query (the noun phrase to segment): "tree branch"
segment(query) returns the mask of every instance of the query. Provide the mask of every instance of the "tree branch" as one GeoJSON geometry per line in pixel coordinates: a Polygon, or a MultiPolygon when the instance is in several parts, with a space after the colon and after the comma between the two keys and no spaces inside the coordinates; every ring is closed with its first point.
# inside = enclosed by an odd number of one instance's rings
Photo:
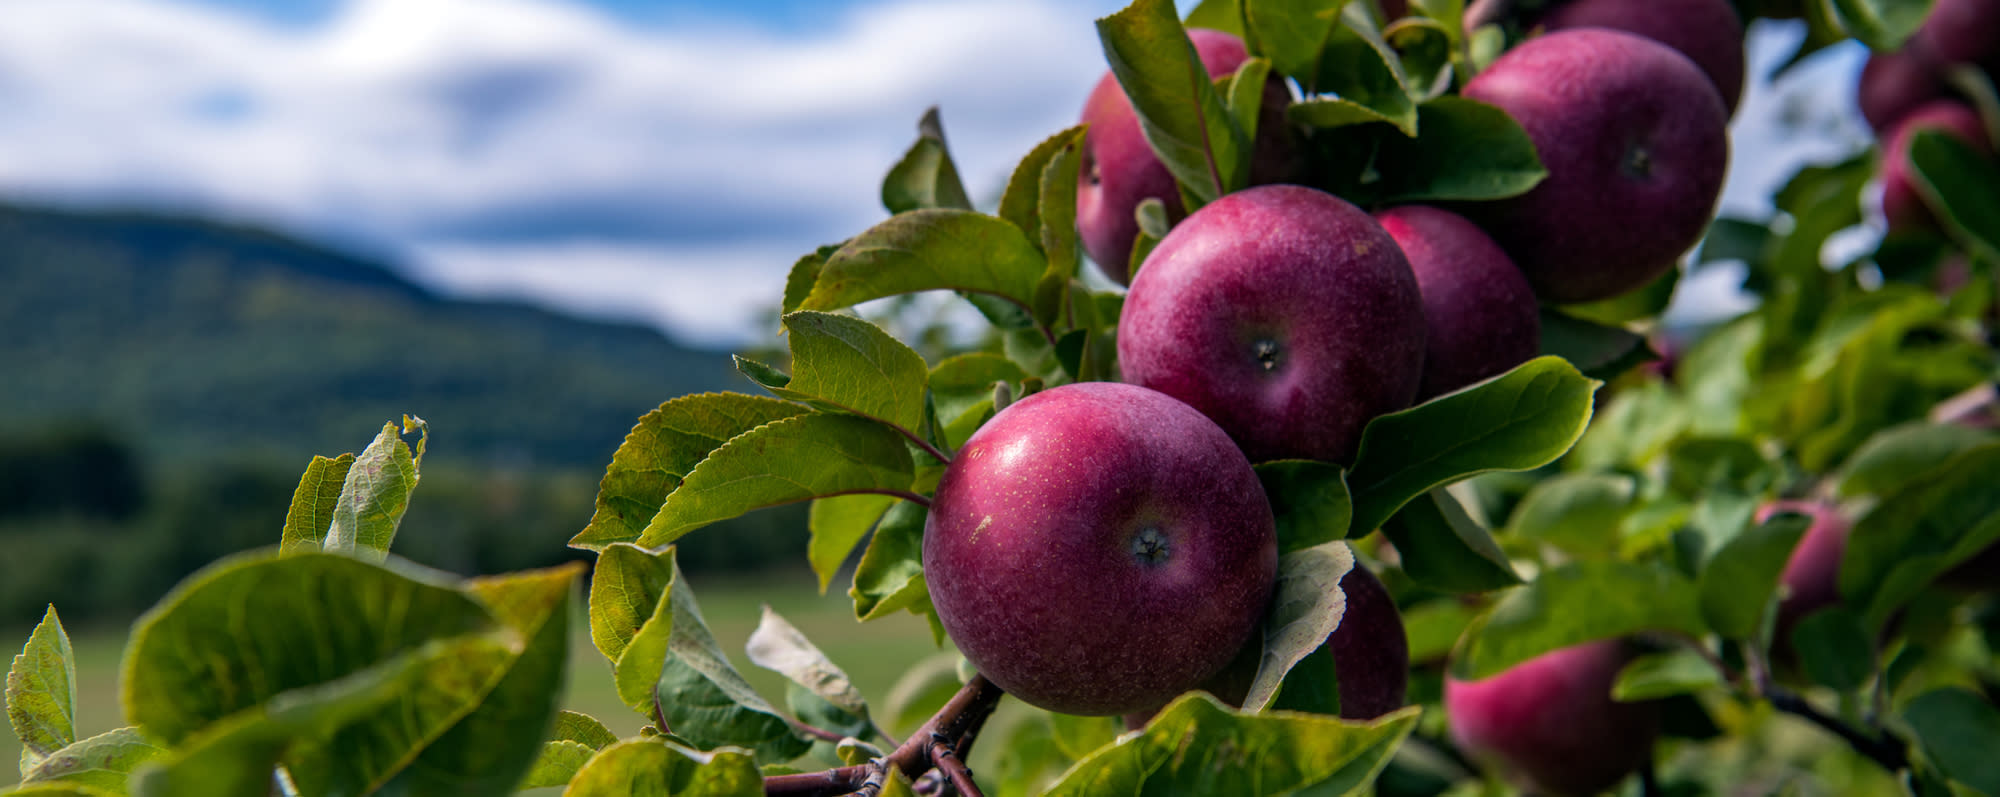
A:
{"type": "Polygon", "coordinates": [[[942,735],[933,736],[933,741],[930,747],[930,756],[938,771],[944,774],[962,797],[984,797],[972,779],[970,771],[955,753],[942,735]]]}
{"type": "Polygon", "coordinates": [[[1884,729],[1879,737],[1869,735],[1836,718],[1821,712],[1801,696],[1775,684],[1765,684],[1763,690],[1764,696],[1777,710],[1803,718],[1839,737],[1857,752],[1875,761],[1889,771],[1894,772],[1908,768],[1907,744],[1884,729]]]}
{"type": "Polygon", "coordinates": [[[770,776],[763,781],[766,797],[834,797],[847,794],[878,795],[891,769],[914,781],[935,767],[964,795],[980,796],[961,760],[962,750],[980,729],[1005,692],[981,675],[975,675],[968,683],[902,744],[886,757],[865,763],[810,773],[770,776]],[[945,740],[956,740],[955,746],[945,740]]]}

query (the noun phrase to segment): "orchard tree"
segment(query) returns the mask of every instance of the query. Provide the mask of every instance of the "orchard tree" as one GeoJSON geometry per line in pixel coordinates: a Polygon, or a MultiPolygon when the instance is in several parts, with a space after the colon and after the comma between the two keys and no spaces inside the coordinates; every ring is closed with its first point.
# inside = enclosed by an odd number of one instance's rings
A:
{"type": "Polygon", "coordinates": [[[428,427],[406,417],[357,455],[311,459],[275,548],[225,558],[179,585],[133,626],[120,673],[124,729],[80,733],[70,646],[53,607],[14,662],[5,692],[27,795],[493,794],[560,785],[568,795],[1211,794],[1999,794],[2000,466],[1993,331],[2000,246],[1997,0],[1518,0],[1206,0],[1183,20],[1169,0],[1139,0],[1096,24],[1110,69],[1073,126],[1028,151],[993,207],[973,206],[933,110],[881,186],[887,219],[800,257],[781,289],[783,360],[736,359],[747,391],[674,397],[640,419],[607,466],[592,519],[568,543],[597,557],[583,566],[461,580],[404,563],[389,552],[418,479],[428,427]],[[806,558],[824,588],[847,570],[856,620],[921,616],[960,666],[913,664],[889,713],[794,627],[771,611],[748,640],[717,639],[675,561],[675,541],[720,520],[810,501],[806,558]],[[1742,67],[1742,20],[1803,16],[1799,56],[1854,38],[1874,52],[1855,102],[1886,142],[1879,149],[1798,170],[1762,219],[1714,217],[1742,67]],[[629,739],[558,705],[573,617],[584,617],[619,696],[648,725],[629,739]],[[1739,263],[1756,309],[1692,331],[1659,320],[1685,273],[1739,263]],[[894,298],[935,291],[978,312],[978,334],[936,335],[894,298]],[[733,645],[792,682],[781,701],[757,692],[725,655],[733,645]],[[986,731],[1009,694],[1024,719],[986,731]]]}

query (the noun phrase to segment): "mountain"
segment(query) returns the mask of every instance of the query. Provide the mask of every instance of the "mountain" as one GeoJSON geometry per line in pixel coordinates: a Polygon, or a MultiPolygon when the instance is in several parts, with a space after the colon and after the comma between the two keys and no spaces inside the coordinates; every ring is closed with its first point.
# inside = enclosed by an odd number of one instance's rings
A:
{"type": "Polygon", "coordinates": [[[296,459],[302,467],[309,455],[357,451],[387,422],[409,412],[431,422],[430,457],[470,464],[602,468],[637,418],[666,399],[691,392],[746,387],[724,353],[685,348],[649,327],[584,320],[519,304],[455,300],[437,295],[374,263],[274,233],[195,219],[123,212],[86,212],[0,205],[0,434],[29,432],[54,425],[100,425],[133,442],[144,458],[157,463],[253,452],[296,459]]]}

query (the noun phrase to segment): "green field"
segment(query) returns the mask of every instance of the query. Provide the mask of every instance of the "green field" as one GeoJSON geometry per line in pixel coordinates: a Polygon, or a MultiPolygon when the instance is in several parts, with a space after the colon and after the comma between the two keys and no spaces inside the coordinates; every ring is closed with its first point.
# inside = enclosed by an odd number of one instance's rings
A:
{"type": "MultiPolygon", "coordinates": [[[[814,576],[801,570],[758,576],[688,576],[715,637],[732,653],[732,661],[769,700],[783,706],[784,682],[779,675],[752,666],[741,651],[761,615],[761,606],[767,603],[811,638],[834,662],[844,668],[873,705],[880,705],[899,676],[916,660],[937,653],[928,625],[921,619],[905,613],[862,625],[853,619],[852,604],[837,584],[825,597],[816,593],[814,576]]],[[[122,726],[117,679],[125,628],[71,629],[77,660],[77,726],[80,734],[91,735],[122,726]]],[[[609,665],[591,644],[581,616],[573,639],[566,707],[596,716],[621,736],[635,734],[646,722],[620,702],[612,686],[609,665]]],[[[18,742],[9,734],[0,754],[10,762],[18,759],[18,742]]],[[[0,786],[16,782],[19,775],[11,766],[0,768],[0,786]]],[[[14,629],[7,638],[9,647],[26,640],[28,629],[14,629]]],[[[891,727],[893,734],[911,729],[891,727]]]]}

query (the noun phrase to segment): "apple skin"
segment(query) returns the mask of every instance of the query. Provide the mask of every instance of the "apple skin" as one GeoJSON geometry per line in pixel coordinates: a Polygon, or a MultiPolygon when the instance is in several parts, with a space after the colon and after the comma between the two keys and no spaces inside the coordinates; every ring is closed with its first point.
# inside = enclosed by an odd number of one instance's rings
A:
{"type": "Polygon", "coordinates": [[[1915,109],[1928,103],[1951,95],[1949,88],[1918,56],[1901,52],[1872,53],[1865,63],[1857,83],[1857,105],[1870,128],[1879,134],[1890,128],[1915,109]]]}
{"type": "Polygon", "coordinates": [[[1863,69],[1857,87],[1857,100],[1864,118],[1875,132],[1883,134],[1912,112],[1934,100],[1950,98],[1966,101],[1947,79],[1949,71],[1962,63],[1980,67],[1990,76],[2000,71],[2000,4],[1989,0],[1937,0],[1924,22],[1898,52],[1872,53],[1863,69]]]}
{"type": "Polygon", "coordinates": [[[1374,416],[1406,408],[1417,395],[1425,343],[1424,309],[1414,274],[1394,239],[1364,210],[1322,191],[1292,184],[1250,188],[1211,202],[1176,226],[1151,253],[1127,293],[1116,344],[1125,380],[1170,394],[1214,419],[1255,462],[1288,457],[1343,462],[1353,457],[1363,426],[1374,416]]]}
{"type": "Polygon", "coordinates": [[[1650,758],[1659,731],[1660,711],[1657,702],[1618,703],[1609,696],[1619,670],[1634,657],[1633,652],[1618,640],[1604,640],[1556,650],[1531,659],[1490,678],[1469,682],[1446,676],[1443,700],[1454,743],[1472,758],[1491,762],[1507,772],[1531,792],[1554,796],[1600,794],[1642,767],[1650,758]]]}
{"type": "Polygon", "coordinates": [[[1052,711],[1080,715],[1116,715],[1162,704],[1219,672],[1258,628],[1271,596],[1277,568],[1275,521],[1261,485],[1247,460],[1223,432],[1197,411],[1158,392],[1119,383],[1077,383],[1033,394],[1004,409],[971,437],[942,475],[927,521],[922,553],[924,573],[939,619],[962,653],[986,678],[1023,701],[1052,711]]]}
{"type": "Polygon", "coordinates": [[[1558,303],[1596,301],[1629,292],[1664,274],[1704,234],[1720,193],[1728,158],[1727,113],[1713,84],[1690,59],[1669,47],[1638,35],[1602,29],[1570,29],[1532,38],[1506,53],[1464,87],[1463,96],[1500,107],[1522,125],[1550,175],[1526,194],[1467,208],[1524,272],[1540,297],[1558,303]]]}
{"type": "Polygon", "coordinates": [[[1994,154],[1992,143],[1976,111],[1965,104],[1950,100],[1936,100],[1907,113],[1884,138],[1883,161],[1881,172],[1883,212],[1891,231],[1935,230],[1938,222],[1916,186],[1916,179],[1908,156],[1911,139],[1918,130],[1935,129],[1948,134],[1990,158],[1994,154]]]}
{"type": "MultiPolygon", "coordinates": [[[[1090,126],[1085,134],[1077,202],[1077,222],[1084,249],[1107,277],[1121,284],[1127,283],[1130,252],[1140,229],[1134,212],[1144,198],[1160,198],[1165,204],[1170,222],[1185,216],[1175,179],[1148,144],[1136,113],[1114,73],[1106,72],[1088,97],[1080,120],[1090,126]]],[[[1259,115],[1251,178],[1253,185],[1285,179],[1293,169],[1294,148],[1284,112],[1293,99],[1282,77],[1274,73],[1267,81],[1259,115]]],[[[1186,31],[1211,79],[1234,73],[1249,56],[1242,40],[1229,33],[1192,27],[1186,31]]]]}
{"type": "Polygon", "coordinates": [[[1539,306],[1525,277],[1493,240],[1463,216],[1428,206],[1412,205],[1392,208],[1374,214],[1377,220],[1404,252],[1417,279],[1425,311],[1427,345],[1418,400],[1446,393],[1504,372],[1538,355],[1540,346],[1539,306]]]}
{"type": "Polygon", "coordinates": [[[1606,28],[1640,35],[1670,46],[1693,60],[1711,80],[1722,96],[1727,111],[1735,111],[1743,89],[1745,70],[1745,46],[1742,22],[1728,0],[1569,0],[1537,18],[1534,23],[1549,32],[1580,28],[1606,28]]]}

